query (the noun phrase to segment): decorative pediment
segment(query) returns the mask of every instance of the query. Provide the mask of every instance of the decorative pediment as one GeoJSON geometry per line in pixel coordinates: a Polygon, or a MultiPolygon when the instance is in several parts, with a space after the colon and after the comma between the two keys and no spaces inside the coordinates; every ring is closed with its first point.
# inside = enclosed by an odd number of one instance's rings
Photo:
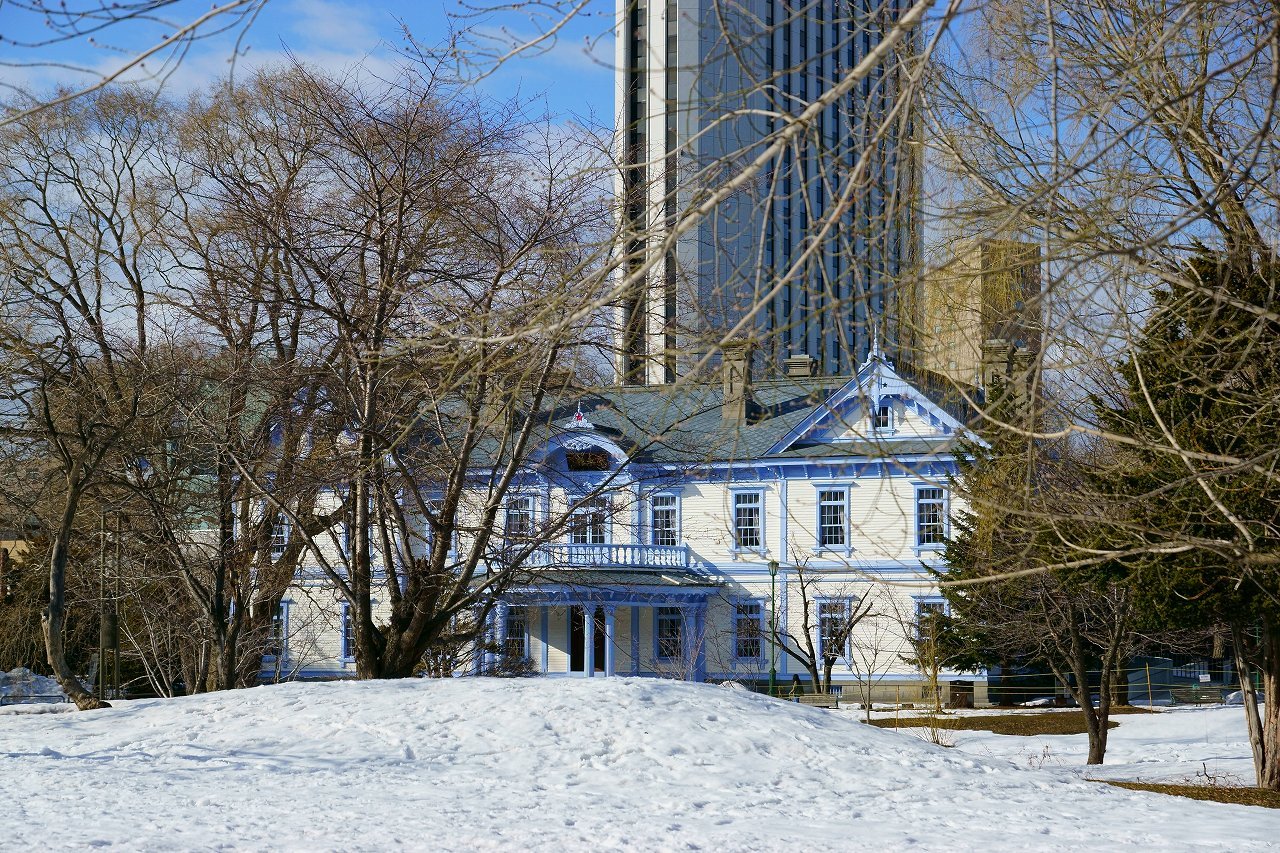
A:
{"type": "Polygon", "coordinates": [[[900,375],[876,347],[854,377],[834,393],[769,450],[769,454],[781,453],[793,447],[817,445],[855,445],[859,443],[889,444],[906,441],[941,440],[953,437],[963,429],[963,425],[900,375]]]}

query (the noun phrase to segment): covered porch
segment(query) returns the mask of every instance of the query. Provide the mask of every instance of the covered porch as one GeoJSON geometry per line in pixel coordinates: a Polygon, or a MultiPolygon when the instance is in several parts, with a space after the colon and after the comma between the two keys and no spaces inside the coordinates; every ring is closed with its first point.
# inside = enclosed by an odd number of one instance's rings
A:
{"type": "MultiPolygon", "coordinates": [[[[709,599],[719,593],[718,585],[707,577],[690,572],[616,573],[564,572],[565,577],[551,578],[510,590],[493,610],[489,633],[496,641],[493,646],[509,656],[523,654],[540,674],[555,677],[655,676],[702,681],[706,672],[705,652],[706,618],[709,599]]],[[[488,651],[478,663],[479,671],[493,671],[498,652],[488,651]]]]}

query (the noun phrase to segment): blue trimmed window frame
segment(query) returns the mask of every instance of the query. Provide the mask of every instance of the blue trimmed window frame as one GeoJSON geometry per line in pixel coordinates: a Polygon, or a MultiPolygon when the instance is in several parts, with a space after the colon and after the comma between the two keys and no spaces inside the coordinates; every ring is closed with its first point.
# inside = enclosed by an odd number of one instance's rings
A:
{"type": "Polygon", "coordinates": [[[731,553],[738,554],[746,553],[761,554],[766,553],[765,519],[765,491],[761,488],[736,488],[730,488],[730,520],[732,539],[731,553]],[[756,544],[743,544],[743,540],[751,538],[743,535],[753,528],[742,523],[753,507],[757,513],[754,528],[756,544]]]}
{"type": "Polygon", "coordinates": [[[503,652],[508,658],[529,659],[529,629],[528,622],[529,608],[524,605],[509,605],[506,609],[504,630],[505,640],[503,652]]]}
{"type": "Polygon", "coordinates": [[[851,652],[852,632],[845,632],[844,627],[852,616],[854,601],[853,597],[820,597],[815,600],[818,646],[817,652],[819,660],[824,662],[828,654],[828,637],[835,633],[846,633],[840,648],[835,655],[836,659],[849,661],[851,652]],[[827,622],[834,617],[840,619],[842,623],[839,630],[831,631],[827,630],[827,622]]]}
{"type": "Polygon", "coordinates": [[[678,546],[682,536],[682,511],[680,495],[676,491],[665,490],[652,493],[648,496],[646,518],[646,544],[664,546],[678,546]],[[669,512],[672,517],[672,523],[669,528],[664,525],[661,529],[669,534],[670,541],[659,541],[658,512],[669,512]]]}
{"type": "MultiPolygon", "coordinates": [[[[456,519],[455,515],[455,528],[451,536],[447,552],[447,559],[456,559],[457,538],[456,519]]],[[[443,505],[443,498],[439,496],[433,496],[426,501],[428,509],[439,515],[438,507],[443,505]]],[[[434,531],[428,521],[425,526],[425,540],[429,551],[434,547],[434,531]]],[[[505,534],[505,521],[506,505],[504,502],[504,536],[505,534]]]]}
{"type": "Polygon", "coordinates": [[[266,646],[263,656],[264,662],[280,663],[287,662],[289,655],[289,635],[290,609],[293,602],[287,598],[283,598],[278,601],[272,614],[266,646]]]}
{"type": "Polygon", "coordinates": [[[853,553],[852,538],[853,530],[851,522],[851,500],[852,484],[845,482],[825,483],[815,483],[815,522],[813,551],[818,554],[827,553],[848,556],[853,553]],[[840,525],[843,535],[843,544],[824,542],[827,537],[830,519],[824,517],[824,509],[839,505],[843,514],[843,519],[840,525]],[[824,501],[824,495],[839,494],[839,501],[824,501]]]}
{"type": "Polygon", "coordinates": [[[936,613],[945,616],[950,615],[950,608],[944,597],[940,595],[933,595],[929,596],[914,596],[914,630],[917,641],[922,638],[923,619],[928,615],[936,613]]]}
{"type": "Polygon", "coordinates": [[[765,659],[766,632],[765,627],[765,600],[758,598],[740,598],[733,601],[733,652],[735,661],[753,662],[757,663],[765,659]],[[743,654],[744,649],[749,652],[751,644],[755,646],[755,654],[743,654]],[[744,626],[755,626],[743,631],[744,626]]]}
{"type": "Polygon", "coordinates": [[[653,637],[655,661],[669,661],[681,659],[684,649],[684,613],[681,607],[667,606],[653,607],[654,621],[653,637]]]}
{"type": "Polygon", "coordinates": [[[914,491],[913,512],[913,546],[917,553],[943,550],[949,537],[949,490],[944,486],[935,483],[913,482],[914,491]]]}

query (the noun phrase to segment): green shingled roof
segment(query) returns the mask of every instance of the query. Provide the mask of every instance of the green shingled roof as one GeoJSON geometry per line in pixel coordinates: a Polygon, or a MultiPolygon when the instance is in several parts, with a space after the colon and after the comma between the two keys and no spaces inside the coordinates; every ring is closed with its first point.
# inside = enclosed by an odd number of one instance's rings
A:
{"type": "MultiPolygon", "coordinates": [[[[771,456],[767,452],[855,377],[786,378],[753,383],[751,412],[746,424],[728,421],[722,416],[723,390],[721,383],[684,383],[672,386],[627,386],[584,392],[579,396],[562,396],[556,406],[541,413],[549,435],[564,431],[580,407],[585,419],[601,434],[622,447],[635,461],[682,464],[737,461],[773,458],[816,458],[838,456],[878,457],[935,453],[948,448],[955,439],[951,435],[934,440],[868,440],[829,445],[794,446],[771,456]]],[[[954,416],[958,408],[913,382],[919,391],[954,416]]]]}

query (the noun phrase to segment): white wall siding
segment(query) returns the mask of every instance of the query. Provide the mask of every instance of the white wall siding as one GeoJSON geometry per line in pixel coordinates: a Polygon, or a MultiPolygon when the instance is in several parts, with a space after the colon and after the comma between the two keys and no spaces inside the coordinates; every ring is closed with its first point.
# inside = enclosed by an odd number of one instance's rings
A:
{"type": "Polygon", "coordinates": [[[548,608],[548,660],[547,673],[567,673],[569,665],[569,647],[568,608],[561,606],[548,608]]]}

